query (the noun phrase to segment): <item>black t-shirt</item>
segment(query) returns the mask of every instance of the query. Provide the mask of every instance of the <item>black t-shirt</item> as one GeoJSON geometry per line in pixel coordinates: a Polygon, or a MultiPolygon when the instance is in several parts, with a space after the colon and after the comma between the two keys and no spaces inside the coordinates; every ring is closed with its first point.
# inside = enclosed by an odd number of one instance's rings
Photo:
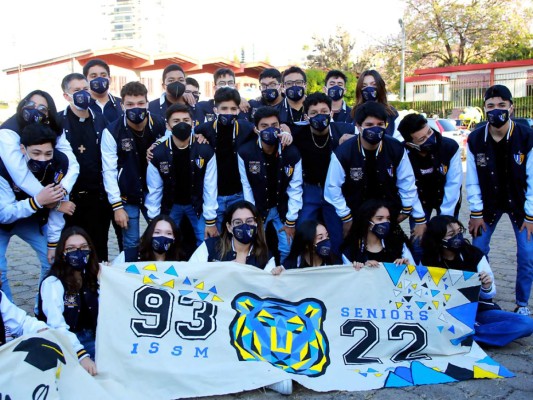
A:
{"type": "Polygon", "coordinates": [[[366,175],[366,192],[365,197],[366,199],[375,198],[381,197],[379,192],[378,185],[377,172],[376,167],[377,169],[376,151],[373,150],[369,151],[365,150],[365,158],[364,175],[366,175]]]}
{"type": "Polygon", "coordinates": [[[269,209],[277,206],[278,200],[277,188],[278,176],[278,153],[276,152],[270,155],[264,152],[263,152],[265,159],[265,163],[267,178],[267,200],[266,205],[267,209],[269,209]]]}
{"type": "Polygon", "coordinates": [[[332,147],[332,140],[329,134],[321,136],[312,134],[310,130],[306,129],[294,135],[294,143],[300,152],[302,161],[303,179],[304,183],[315,185],[324,185],[331,157],[332,147]]]}
{"type": "Polygon", "coordinates": [[[191,204],[191,176],[190,167],[191,169],[190,160],[190,146],[188,146],[184,149],[178,149],[172,140],[172,142],[174,175],[176,183],[174,193],[174,204],[184,205],[191,204]]]}
{"type": "Polygon", "coordinates": [[[495,173],[497,177],[498,187],[495,194],[497,197],[497,205],[499,210],[507,211],[509,207],[508,201],[509,197],[507,189],[509,174],[508,162],[507,158],[508,150],[508,142],[505,137],[498,142],[495,141],[489,133],[488,138],[492,143],[495,152],[496,164],[495,173]]]}
{"type": "Polygon", "coordinates": [[[144,130],[141,132],[135,130],[130,127],[129,128],[132,132],[139,159],[139,164],[143,188],[143,192],[147,192],[146,178],[146,174],[148,163],[146,158],[147,150],[154,142],[147,124],[144,130]]]}
{"type": "Polygon", "coordinates": [[[229,127],[224,127],[219,125],[217,126],[216,149],[216,154],[218,177],[218,196],[225,196],[232,195],[242,191],[242,186],[239,173],[237,157],[234,153],[233,134],[233,126],[229,127]]]}

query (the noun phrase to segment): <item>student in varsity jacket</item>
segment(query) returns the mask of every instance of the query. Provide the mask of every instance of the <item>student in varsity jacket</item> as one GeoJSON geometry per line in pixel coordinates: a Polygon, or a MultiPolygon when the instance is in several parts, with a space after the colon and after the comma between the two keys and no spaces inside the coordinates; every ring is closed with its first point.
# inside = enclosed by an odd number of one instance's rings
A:
{"type": "Polygon", "coordinates": [[[281,75],[280,71],[274,68],[270,68],[263,70],[259,76],[259,85],[261,92],[261,99],[254,99],[249,101],[250,109],[248,113],[248,119],[252,121],[254,115],[258,108],[265,106],[276,106],[283,101],[283,97],[281,94],[281,75]]]}
{"type": "Polygon", "coordinates": [[[332,155],[325,184],[324,195],[325,199],[335,207],[337,214],[343,222],[343,235],[346,236],[352,224],[352,216],[365,200],[373,198],[388,200],[401,211],[399,223],[411,214],[415,220],[415,227],[412,233],[412,240],[421,238],[426,227],[426,219],[417,193],[414,174],[403,144],[385,133],[387,114],[383,105],[378,102],[367,102],[357,108],[355,116],[355,121],[359,134],[340,145],[332,155]]]}
{"type": "Polygon", "coordinates": [[[264,221],[266,227],[271,221],[278,235],[278,244],[281,257],[279,261],[283,262],[290,252],[290,246],[295,230],[296,221],[302,205],[302,164],[300,154],[295,146],[286,146],[282,148],[279,138],[282,134],[280,128],[279,113],[276,108],[266,106],[257,110],[254,116],[255,130],[258,136],[257,140],[248,142],[241,147],[238,152],[239,171],[243,189],[244,199],[255,205],[264,221]]]}
{"type": "Polygon", "coordinates": [[[525,125],[516,124],[509,118],[513,111],[513,99],[509,89],[502,85],[494,85],[485,91],[484,104],[488,122],[484,127],[474,130],[468,138],[466,186],[471,215],[468,228],[473,238],[473,245],[481,249],[488,256],[490,240],[496,226],[502,215],[506,212],[511,220],[517,243],[516,312],[525,315],[531,315],[528,305],[533,279],[533,130],[525,125]]]}
{"type": "Polygon", "coordinates": [[[280,123],[288,125],[287,126],[292,130],[295,125],[301,124],[305,124],[303,107],[303,103],[305,99],[307,83],[305,72],[300,67],[293,66],[283,71],[282,76],[282,91],[285,97],[278,105],[280,123]]]}
{"type": "Polygon", "coordinates": [[[90,105],[89,83],[83,74],[71,73],[64,77],[61,84],[65,100],[70,104],[59,116],[64,134],[69,141],[80,167],[80,174],[70,194],[70,200],[76,204],[76,211],[73,216],[65,217],[66,226],[76,225],[86,230],[90,236],[95,238],[95,244],[99,261],[108,261],[108,233],[112,217],[112,213],[103,184],[101,151],[100,147],[102,134],[106,126],[106,119],[102,114],[93,112],[90,105]]]}
{"type": "Polygon", "coordinates": [[[89,83],[89,92],[91,96],[89,108],[95,113],[102,114],[104,117],[107,123],[111,123],[118,119],[122,114],[121,99],[109,93],[110,85],[110,69],[108,64],[104,61],[100,59],[91,59],[83,66],[83,74],[89,83]]]}
{"type": "Polygon", "coordinates": [[[353,119],[351,115],[351,107],[348,106],[343,98],[346,92],[347,78],[343,72],[338,70],[332,70],[327,73],[323,90],[332,101],[331,107],[333,114],[333,120],[336,122],[353,123],[353,119]]]}
{"type": "Polygon", "coordinates": [[[153,157],[148,165],[147,172],[147,184],[149,192],[146,198],[146,205],[148,212],[148,216],[151,220],[161,213],[169,215],[178,226],[183,217],[187,217],[191,223],[196,237],[196,245],[199,246],[207,237],[218,236],[216,225],[217,195],[217,171],[216,158],[213,148],[207,143],[199,144],[192,134],[192,115],[187,105],[175,104],[168,108],[166,114],[167,128],[173,135],[157,145],[153,150],[153,157]]]}
{"type": "MultiPolygon", "coordinates": [[[[427,221],[434,209],[437,215],[453,215],[458,217],[461,200],[462,170],[461,153],[459,146],[455,140],[444,137],[438,132],[428,126],[426,118],[420,114],[414,113],[405,116],[399,124],[398,129],[403,138],[415,176],[418,195],[427,221]]],[[[413,242],[413,255],[416,262],[420,261],[422,250],[419,240],[413,242]]],[[[411,230],[415,227],[414,217],[410,216],[410,223],[411,230]]]]}
{"type": "MultiPolygon", "coordinates": [[[[37,254],[41,265],[41,272],[40,281],[44,278],[50,267],[64,222],[63,214],[56,209],[55,205],[63,196],[61,182],[68,169],[68,157],[61,152],[53,149],[57,138],[56,134],[48,125],[38,124],[30,124],[23,129],[20,135],[21,149],[27,164],[23,166],[44,186],[36,196],[30,196],[17,186],[9,173],[5,162],[0,159],[0,227],[0,270],[5,295],[12,301],[12,294],[8,283],[6,251],[11,237],[16,235],[31,246],[37,254]]],[[[74,203],[67,202],[64,206],[74,210],[74,203]]]]}
{"type": "Polygon", "coordinates": [[[338,254],[342,243],[342,222],[336,213],[335,208],[324,199],[324,186],[332,152],[338,147],[340,138],[345,134],[355,134],[355,125],[344,123],[336,123],[332,122],[331,98],[324,93],[316,92],[307,96],[304,102],[304,117],[308,125],[299,125],[294,127],[294,144],[301,154],[303,174],[303,205],[299,215],[298,223],[308,220],[320,220],[324,222],[330,236],[333,252],[338,254]]]}
{"type": "Polygon", "coordinates": [[[103,132],[101,145],[104,185],[114,213],[114,219],[123,230],[123,244],[125,250],[137,247],[140,235],[139,220],[140,211],[147,218],[146,209],[144,205],[145,196],[148,192],[146,181],[146,171],[148,166],[147,151],[152,144],[165,135],[166,130],[164,118],[149,113],[147,109],[148,104],[146,87],[141,82],[129,82],[121,89],[121,96],[123,100],[124,116],[107,127],[103,132]]]}
{"type": "MultiPolygon", "coordinates": [[[[62,133],[57,117],[57,110],[53,99],[48,93],[40,90],[34,90],[18,103],[16,114],[0,126],[0,157],[3,161],[16,186],[29,195],[36,196],[44,187],[26,167],[26,159],[20,149],[20,134],[23,128],[30,124],[39,123],[49,126],[56,134],[57,138],[55,148],[65,154],[69,161],[69,168],[62,180],[61,185],[64,195],[70,193],[79,173],[79,165],[68,141],[62,133]]],[[[70,212],[65,202],[60,205],[59,211],[66,213],[70,212]]]]}

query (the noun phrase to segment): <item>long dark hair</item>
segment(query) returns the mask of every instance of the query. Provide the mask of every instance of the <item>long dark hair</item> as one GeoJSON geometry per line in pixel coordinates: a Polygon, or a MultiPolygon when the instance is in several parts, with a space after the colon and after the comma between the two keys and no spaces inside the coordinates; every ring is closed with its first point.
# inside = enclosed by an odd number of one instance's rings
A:
{"type": "Polygon", "coordinates": [[[61,134],[62,130],[58,120],[57,109],[54,101],[50,94],[44,91],[40,90],[34,90],[28,94],[21,100],[17,106],[16,113],[16,119],[18,124],[21,131],[28,124],[24,120],[22,116],[22,109],[27,103],[34,95],[39,95],[45,98],[47,103],[48,113],[48,117],[45,122],[57,135],[61,134]]]}
{"type": "Polygon", "coordinates": [[[394,109],[388,104],[387,95],[387,91],[385,82],[379,73],[375,70],[366,70],[362,72],[358,78],[355,92],[356,96],[356,102],[353,108],[351,113],[353,119],[355,115],[355,111],[357,107],[364,103],[362,95],[363,83],[365,77],[369,75],[373,77],[376,83],[377,101],[385,106],[386,112],[390,115],[394,115],[394,109]]]}
{"type": "MultiPolygon", "coordinates": [[[[306,255],[310,261],[309,265],[313,265],[314,258],[319,257],[315,250],[315,244],[316,230],[318,225],[324,225],[316,220],[306,220],[299,224],[296,229],[290,252],[287,258],[296,261],[298,257],[302,258],[303,263],[306,255]]],[[[338,260],[331,252],[330,256],[325,257],[321,257],[326,265],[334,265],[338,260]]]]}
{"type": "Polygon", "coordinates": [[[97,278],[99,270],[98,258],[95,247],[91,239],[85,230],[77,226],[71,226],[63,230],[56,248],[54,261],[49,272],[48,276],[54,276],[61,281],[67,292],[74,293],[78,293],[83,285],[95,293],[98,288],[98,283],[97,278]],[[75,270],[66,262],[64,254],[66,241],[73,235],[81,235],[87,242],[91,252],[89,258],[84,274],[82,274],[83,283],[78,282],[74,276],[75,270]]]}
{"type": "Polygon", "coordinates": [[[174,237],[174,242],[166,253],[165,256],[165,261],[185,261],[186,257],[182,248],[182,238],[180,230],[172,219],[168,215],[162,214],[153,219],[148,226],[140,239],[139,252],[140,261],[154,261],[156,258],[152,246],[152,241],[153,235],[156,225],[159,221],[164,221],[170,224],[174,237]]]}
{"type": "Polygon", "coordinates": [[[259,265],[265,265],[268,261],[268,251],[262,219],[256,207],[251,203],[245,200],[241,200],[229,206],[225,213],[222,224],[222,232],[220,236],[220,240],[217,247],[217,250],[222,260],[232,249],[231,241],[233,236],[227,229],[227,224],[231,224],[233,214],[239,209],[248,209],[252,213],[256,220],[257,224],[257,234],[252,244],[252,253],[256,258],[259,265]]]}

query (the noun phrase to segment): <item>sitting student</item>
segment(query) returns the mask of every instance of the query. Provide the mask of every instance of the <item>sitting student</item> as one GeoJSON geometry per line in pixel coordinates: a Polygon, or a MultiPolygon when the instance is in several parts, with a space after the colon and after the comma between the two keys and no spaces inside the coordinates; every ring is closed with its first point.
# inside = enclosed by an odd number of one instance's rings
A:
{"type": "Polygon", "coordinates": [[[252,265],[270,272],[275,266],[274,258],[270,256],[266,243],[262,220],[256,207],[251,203],[247,201],[241,200],[229,206],[224,217],[222,226],[224,227],[220,237],[212,237],[207,239],[194,253],[189,261],[192,262],[235,261],[239,263],[252,265]]]}
{"type": "Polygon", "coordinates": [[[39,291],[38,307],[39,311],[38,318],[46,322],[49,327],[60,330],[67,334],[78,356],[79,361],[83,368],[92,375],[96,375],[96,366],[93,360],[95,352],[95,339],[98,311],[98,284],[97,277],[99,270],[95,248],[91,240],[85,231],[78,227],[73,226],[65,229],[62,234],[57,247],[55,260],[48,275],[41,284],[39,291]]]}
{"type": "Polygon", "coordinates": [[[306,220],[299,225],[296,229],[294,240],[289,255],[283,264],[284,269],[304,268],[318,266],[341,264],[340,258],[332,252],[332,247],[328,232],[324,225],[315,220],[306,220]]]}
{"type": "Polygon", "coordinates": [[[423,265],[454,269],[479,273],[481,284],[475,327],[474,340],[480,343],[493,346],[504,346],[516,339],[529,336],[533,333],[533,320],[528,316],[502,310],[492,299],[496,293],[496,288],[492,271],[486,257],[483,252],[463,238],[464,226],[453,216],[439,215],[432,218],[423,237],[422,246],[424,252],[422,258],[423,265]]]}
{"type": "Polygon", "coordinates": [[[409,264],[414,265],[414,261],[408,246],[409,240],[397,222],[397,213],[386,201],[375,199],[371,199],[364,202],[358,210],[354,223],[343,245],[343,264],[352,264],[357,271],[364,266],[376,267],[381,263],[386,262],[399,264],[409,264]]]}

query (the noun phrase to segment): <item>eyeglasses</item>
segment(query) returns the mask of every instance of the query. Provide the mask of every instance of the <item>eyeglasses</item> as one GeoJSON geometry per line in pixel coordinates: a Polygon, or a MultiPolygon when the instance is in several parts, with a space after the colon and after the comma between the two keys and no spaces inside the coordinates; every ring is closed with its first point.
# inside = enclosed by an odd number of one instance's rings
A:
{"type": "Polygon", "coordinates": [[[303,80],[297,80],[295,81],[285,81],[284,84],[285,87],[299,86],[303,86],[305,83],[305,81],[303,80]]]}
{"type": "Polygon", "coordinates": [[[235,227],[242,225],[245,223],[249,225],[256,225],[256,221],[255,217],[250,217],[243,221],[242,219],[236,219],[232,220],[232,225],[235,227]]]}
{"type": "Polygon", "coordinates": [[[218,81],[216,84],[216,86],[220,88],[221,87],[230,86],[228,87],[233,87],[235,86],[235,82],[230,80],[231,81],[218,81]]]}
{"type": "Polygon", "coordinates": [[[279,83],[275,82],[271,82],[271,83],[267,85],[263,84],[260,84],[260,88],[261,90],[272,89],[277,89],[280,85],[279,83]]]}
{"type": "Polygon", "coordinates": [[[79,247],[70,246],[66,248],[65,249],[65,253],[71,253],[76,251],[79,250],[85,251],[90,250],[90,246],[88,244],[84,244],[79,247]]]}
{"type": "Polygon", "coordinates": [[[201,94],[202,93],[198,91],[194,91],[194,92],[190,90],[185,90],[185,93],[190,93],[194,96],[200,96],[201,94]]]}
{"type": "Polygon", "coordinates": [[[38,105],[34,102],[33,101],[29,101],[25,103],[24,108],[31,108],[36,109],[42,113],[47,114],[48,112],[48,108],[44,105],[38,105]]]}

